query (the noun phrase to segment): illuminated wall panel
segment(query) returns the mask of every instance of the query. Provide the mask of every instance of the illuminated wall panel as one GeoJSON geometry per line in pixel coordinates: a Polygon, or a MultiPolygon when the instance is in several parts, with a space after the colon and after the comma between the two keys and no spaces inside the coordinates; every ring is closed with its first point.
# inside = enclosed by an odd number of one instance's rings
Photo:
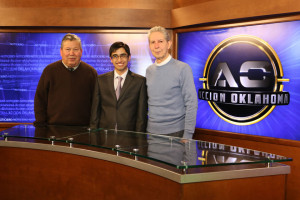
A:
{"type": "MultiPolygon", "coordinates": [[[[0,122],[31,122],[35,121],[33,108],[35,91],[41,74],[43,70],[48,64],[61,59],[60,54],[60,46],[62,38],[67,33],[0,33],[0,122]]],[[[146,68],[152,63],[151,53],[148,49],[147,33],[78,33],[77,35],[82,39],[83,53],[82,60],[93,66],[97,71],[100,74],[113,70],[113,66],[110,61],[108,53],[110,45],[114,42],[118,41],[122,41],[128,44],[131,50],[131,56],[130,69],[138,74],[145,75],[146,68]]]]}
{"type": "Polygon", "coordinates": [[[287,105],[283,105],[261,106],[260,114],[266,110],[265,116],[251,120],[251,116],[247,116],[250,120],[244,123],[239,123],[239,121],[230,120],[231,115],[246,115],[256,109],[259,109],[258,105],[239,105],[228,97],[227,104],[222,103],[218,104],[224,106],[224,110],[218,113],[218,109],[213,101],[199,100],[199,104],[196,127],[206,129],[249,134],[263,136],[296,140],[300,140],[300,75],[300,21],[283,22],[248,26],[219,29],[178,33],[178,59],[188,63],[192,68],[197,90],[202,89],[207,89],[206,83],[210,81],[210,89],[223,89],[220,93],[231,92],[237,94],[241,92],[245,93],[249,92],[275,93],[277,89],[280,93],[285,92],[291,96],[287,105]],[[266,79],[270,79],[269,92],[267,87],[257,85],[252,87],[244,81],[241,81],[241,77],[245,77],[253,83],[257,81],[262,83],[266,83],[266,79]],[[260,42],[249,42],[239,43],[236,39],[240,40],[241,37],[247,37],[260,42]],[[241,67],[247,60],[251,63],[260,63],[260,65],[249,67],[241,67]],[[269,63],[270,67],[262,67],[264,62],[269,63]],[[220,63],[226,63],[223,67],[217,68],[220,63]],[[226,73],[226,65],[231,73],[226,73]],[[222,88],[218,86],[219,82],[223,84],[222,88]],[[205,71],[211,74],[206,77],[205,71]],[[231,82],[228,74],[232,74],[231,82]],[[220,74],[214,74],[217,70],[220,74]],[[277,83],[276,87],[273,83],[277,83]]]}

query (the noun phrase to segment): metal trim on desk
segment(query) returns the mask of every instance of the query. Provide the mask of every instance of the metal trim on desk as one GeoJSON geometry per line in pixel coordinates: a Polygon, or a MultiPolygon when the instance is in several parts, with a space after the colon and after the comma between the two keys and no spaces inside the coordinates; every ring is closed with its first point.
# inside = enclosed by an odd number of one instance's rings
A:
{"type": "Polygon", "coordinates": [[[35,143],[19,142],[13,141],[0,141],[0,146],[5,147],[25,148],[30,149],[42,150],[59,152],[66,153],[99,159],[116,163],[121,164],[135,168],[155,174],[171,180],[181,184],[188,183],[205,182],[212,181],[233,179],[265,176],[289,174],[290,172],[290,166],[282,164],[276,163],[270,167],[255,168],[247,169],[229,170],[223,171],[203,172],[191,174],[181,174],[165,169],[161,167],[149,164],[144,162],[129,158],[110,154],[89,150],[78,148],[71,148],[66,146],[54,145],[35,143]]]}

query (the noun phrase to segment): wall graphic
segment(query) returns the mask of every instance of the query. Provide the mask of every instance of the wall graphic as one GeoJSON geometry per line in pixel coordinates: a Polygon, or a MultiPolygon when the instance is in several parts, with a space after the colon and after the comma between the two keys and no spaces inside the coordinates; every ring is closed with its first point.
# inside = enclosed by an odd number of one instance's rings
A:
{"type": "MultiPolygon", "coordinates": [[[[60,54],[60,46],[62,38],[67,33],[0,33],[0,122],[31,122],[35,121],[33,107],[35,91],[41,74],[43,70],[48,64],[61,59],[60,54]]],[[[113,66],[110,61],[108,53],[110,45],[114,42],[118,41],[122,41],[128,44],[131,50],[131,54],[130,69],[134,72],[144,75],[147,67],[151,64],[153,59],[149,50],[147,37],[147,33],[78,33],[77,35],[82,39],[83,53],[82,60],[93,66],[97,71],[100,74],[113,70],[113,66]]]]}
{"type": "Polygon", "coordinates": [[[299,93],[300,87],[300,21],[285,22],[229,28],[210,30],[178,33],[178,59],[189,64],[192,68],[197,91],[200,90],[199,97],[197,120],[196,127],[200,128],[231,132],[241,133],[287,139],[300,140],[300,135],[299,131],[300,125],[300,97],[299,93]]]}

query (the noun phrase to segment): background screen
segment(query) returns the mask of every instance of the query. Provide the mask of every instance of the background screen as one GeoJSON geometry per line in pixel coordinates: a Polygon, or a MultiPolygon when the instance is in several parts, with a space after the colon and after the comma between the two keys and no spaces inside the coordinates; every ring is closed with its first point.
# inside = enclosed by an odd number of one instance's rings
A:
{"type": "MultiPolygon", "coordinates": [[[[60,50],[61,40],[66,33],[0,33],[0,122],[25,122],[30,123],[35,121],[34,114],[34,97],[36,88],[43,69],[49,64],[61,59],[60,50]]],[[[144,75],[147,67],[152,63],[151,53],[148,46],[147,33],[75,33],[81,38],[83,50],[82,60],[95,68],[99,74],[105,73],[114,69],[110,61],[108,53],[110,45],[118,40],[124,42],[129,45],[131,52],[131,59],[129,66],[132,71],[139,74],[144,75]]]]}
{"type": "Polygon", "coordinates": [[[291,80],[285,83],[283,90],[290,93],[290,101],[289,105],[283,106],[276,106],[274,110],[265,118],[257,123],[250,125],[237,125],[227,122],[222,119],[212,110],[207,101],[199,100],[198,108],[197,121],[196,127],[206,129],[249,134],[263,136],[296,140],[300,140],[300,134],[299,130],[300,126],[300,53],[300,21],[291,21],[287,22],[248,26],[191,32],[178,33],[178,59],[189,64],[192,68],[197,91],[204,86],[199,80],[203,75],[205,64],[210,54],[217,45],[224,40],[232,36],[244,34],[248,35],[252,35],[260,38],[267,42],[276,52],[281,62],[283,70],[284,78],[291,80]]]}

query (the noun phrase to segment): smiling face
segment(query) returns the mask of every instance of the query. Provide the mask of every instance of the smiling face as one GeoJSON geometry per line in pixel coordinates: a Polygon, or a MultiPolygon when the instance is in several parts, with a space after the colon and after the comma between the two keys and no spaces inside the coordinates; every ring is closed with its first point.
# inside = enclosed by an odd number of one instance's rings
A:
{"type": "Polygon", "coordinates": [[[167,58],[169,54],[168,51],[170,48],[172,43],[171,41],[167,41],[162,32],[152,32],[149,37],[149,47],[153,55],[156,59],[156,60],[157,63],[161,63],[163,61],[167,58]]]}
{"type": "Polygon", "coordinates": [[[73,67],[77,66],[80,62],[80,61],[82,54],[82,49],[81,49],[79,41],[73,40],[74,41],[67,40],[65,41],[64,41],[61,50],[60,48],[60,52],[62,59],[63,63],[69,67],[73,67]]]}
{"type": "Polygon", "coordinates": [[[120,48],[111,54],[111,58],[110,59],[112,63],[113,64],[116,71],[119,75],[121,75],[126,72],[126,71],[128,67],[128,62],[130,61],[131,57],[130,55],[129,57],[124,48],[120,48]]]}

